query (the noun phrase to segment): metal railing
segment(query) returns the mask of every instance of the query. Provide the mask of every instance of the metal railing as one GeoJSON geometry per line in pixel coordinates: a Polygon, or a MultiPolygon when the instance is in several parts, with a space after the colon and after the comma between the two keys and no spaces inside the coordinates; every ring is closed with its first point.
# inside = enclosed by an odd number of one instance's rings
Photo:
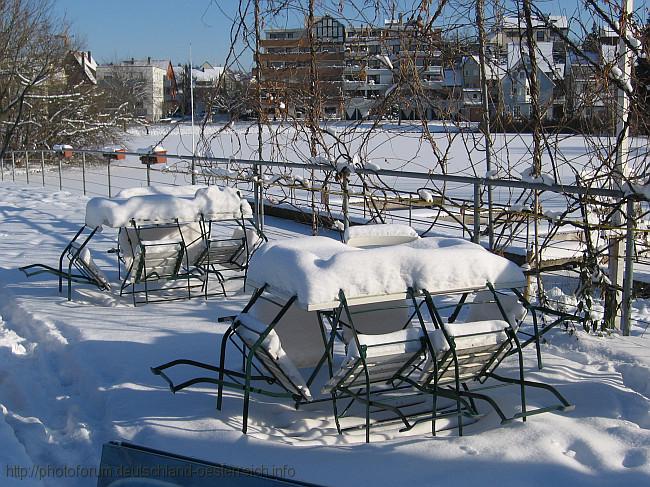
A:
{"type": "MultiPolygon", "coordinates": [[[[336,181],[336,167],[322,164],[166,154],[167,164],[141,164],[138,158],[143,154],[124,151],[125,160],[115,160],[113,154],[91,149],[75,149],[70,159],[50,150],[9,152],[0,163],[0,179],[82,192],[87,195],[112,197],[128,187],[154,184],[171,185],[194,183],[211,184],[218,183],[236,187],[253,200],[256,220],[263,226],[266,211],[270,209],[281,210],[282,214],[302,214],[304,218],[317,217],[330,228],[337,220],[342,220],[342,234],[351,224],[372,221],[404,222],[421,230],[467,238],[479,244],[483,235],[496,235],[498,231],[493,222],[495,214],[505,215],[504,220],[520,222],[520,230],[508,236],[508,226],[501,228],[503,245],[496,250],[524,261],[532,246],[531,223],[536,222],[547,226],[545,234],[549,234],[554,223],[551,218],[531,210],[523,211],[511,208],[508,201],[497,202],[489,210],[481,198],[488,186],[494,191],[535,191],[539,193],[591,198],[598,204],[597,197],[619,202],[623,208],[624,226],[617,228],[594,225],[588,230],[624,233],[626,251],[622,306],[622,327],[624,334],[629,332],[635,256],[635,235],[649,230],[636,227],[634,217],[634,204],[645,198],[619,189],[597,188],[574,185],[546,184],[527,181],[379,169],[375,170],[356,168],[351,177],[336,181]],[[416,189],[410,189],[415,182],[415,187],[436,184],[445,185],[445,197],[425,203],[416,189]],[[315,177],[291,180],[281,177],[265,180],[251,175],[274,171],[302,171],[315,177]],[[402,183],[402,187],[383,188],[369,187],[364,178],[392,178],[402,183]],[[264,194],[264,202],[259,200],[259,194],[264,194]],[[240,172],[231,171],[236,166],[240,172]]],[[[559,251],[580,253],[566,244],[557,240],[554,248],[559,251]]]]}

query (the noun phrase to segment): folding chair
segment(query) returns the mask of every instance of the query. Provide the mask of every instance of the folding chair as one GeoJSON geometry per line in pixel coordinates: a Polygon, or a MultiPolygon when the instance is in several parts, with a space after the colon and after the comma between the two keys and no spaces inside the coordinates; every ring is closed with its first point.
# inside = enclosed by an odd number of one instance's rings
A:
{"type": "MultiPolygon", "coordinates": [[[[455,399],[457,404],[458,427],[459,435],[463,435],[463,399],[468,399],[472,414],[479,414],[474,400],[482,400],[489,403],[504,424],[520,417],[524,422],[528,416],[550,411],[568,411],[573,409],[566,399],[553,387],[547,384],[526,380],[524,376],[523,355],[516,331],[497,294],[492,286],[488,285],[501,314],[501,319],[476,321],[463,323],[444,323],[430,293],[422,289],[435,329],[427,335],[431,349],[419,380],[422,385],[428,385],[435,397],[441,396],[455,399]],[[470,390],[468,384],[472,382],[484,383],[489,377],[500,382],[518,385],[520,391],[521,411],[508,418],[494,399],[478,391],[483,389],[470,390]],[[561,403],[528,411],[526,404],[526,386],[550,391],[561,403]],[[514,354],[518,356],[519,378],[504,377],[494,372],[506,357],[514,354]]],[[[435,415],[432,422],[432,430],[435,435],[435,415]]]]}
{"type": "Polygon", "coordinates": [[[127,269],[120,291],[121,296],[125,293],[132,295],[134,304],[183,299],[176,296],[153,300],[149,298],[149,293],[166,293],[170,291],[181,289],[187,290],[187,299],[191,298],[191,275],[182,268],[184,262],[187,266],[187,248],[178,222],[161,224],[139,225],[132,221],[132,232],[126,231],[125,233],[131,255],[123,259],[127,269]],[[155,235],[155,231],[174,229],[177,229],[177,236],[154,240],[145,240],[147,233],[155,235]],[[183,280],[182,286],[166,285],[170,282],[183,280]],[[138,301],[136,295],[144,293],[144,301],[138,301]]]}
{"type": "Polygon", "coordinates": [[[35,264],[24,266],[20,268],[28,278],[43,273],[51,273],[57,275],[59,279],[59,292],[63,291],[63,279],[67,279],[67,299],[71,301],[72,289],[72,282],[85,283],[94,285],[100,290],[110,290],[111,286],[105,275],[95,263],[87,246],[90,241],[98,230],[97,228],[92,229],[88,235],[79,242],[79,240],[85,230],[89,228],[85,225],[80,228],[71,241],[64,249],[60,256],[58,269],[44,264],[35,264]]]}
{"type": "MultiPolygon", "coordinates": [[[[339,368],[321,390],[322,394],[329,394],[332,399],[336,426],[339,434],[351,428],[342,429],[340,421],[351,409],[354,403],[362,403],[365,407],[365,418],[366,442],[370,442],[371,408],[378,412],[392,412],[394,416],[376,420],[372,424],[400,421],[405,425],[400,431],[410,430],[417,422],[409,418],[414,414],[402,412],[402,410],[414,405],[412,397],[413,388],[418,393],[430,393],[426,388],[413,379],[415,373],[419,375],[427,355],[426,341],[423,323],[417,327],[403,321],[404,316],[421,316],[415,313],[390,312],[391,308],[382,303],[364,306],[365,310],[357,310],[353,312],[347,302],[344,292],[340,290],[339,297],[340,305],[334,316],[334,327],[339,322],[345,322],[345,326],[349,326],[352,336],[348,344],[347,354],[339,368]],[[396,328],[397,331],[373,334],[361,333],[357,328],[356,322],[363,323],[361,316],[365,313],[373,314],[383,309],[385,314],[383,320],[380,313],[371,318],[384,328],[396,328]],[[405,395],[406,403],[398,405],[387,402],[382,396],[399,390],[405,395]],[[338,402],[348,398],[348,404],[339,412],[338,402]]],[[[373,329],[365,321],[366,331],[373,329]]],[[[406,310],[403,300],[398,303],[406,310]]],[[[417,398],[417,403],[421,403],[421,399],[417,398]]],[[[420,411],[415,416],[422,416],[420,411]]]]}
{"type": "MultiPolygon", "coordinates": [[[[251,392],[277,398],[287,398],[293,401],[296,406],[313,401],[309,387],[314,376],[305,381],[297,366],[315,363],[312,354],[311,358],[304,354],[297,365],[283,347],[283,343],[276,329],[292,308],[296,300],[295,296],[290,298],[284,303],[272,303],[278,310],[270,318],[263,321],[252,310],[265,291],[266,286],[261,286],[240,314],[226,319],[232,319],[232,323],[222,338],[220,350],[219,365],[215,366],[187,359],[178,359],[150,369],[154,374],[159,375],[168,383],[173,393],[198,383],[210,383],[218,385],[217,409],[221,411],[224,387],[244,391],[242,432],[247,433],[250,398],[251,392]],[[196,377],[175,385],[165,371],[178,365],[186,365],[218,373],[216,377],[196,377]],[[233,343],[242,354],[242,372],[225,368],[227,343],[233,343]],[[276,389],[253,386],[253,383],[264,383],[277,386],[276,389]]],[[[324,334],[315,335],[320,350],[318,364],[323,365],[324,334]]],[[[310,324],[302,322],[306,328],[310,324]]],[[[311,313],[312,318],[317,315],[311,313]]]]}
{"type": "Polygon", "coordinates": [[[237,224],[231,236],[225,236],[213,235],[213,224],[229,222],[225,221],[216,222],[201,220],[202,230],[204,239],[202,251],[194,261],[194,266],[203,282],[204,295],[207,300],[209,293],[209,276],[213,273],[217,278],[223,295],[227,296],[225,285],[226,280],[240,278],[241,276],[228,277],[224,276],[224,271],[243,272],[244,286],[246,281],[246,274],[250,257],[260,241],[264,241],[266,237],[258,232],[256,228],[247,228],[243,216],[241,220],[230,220],[237,224]]]}

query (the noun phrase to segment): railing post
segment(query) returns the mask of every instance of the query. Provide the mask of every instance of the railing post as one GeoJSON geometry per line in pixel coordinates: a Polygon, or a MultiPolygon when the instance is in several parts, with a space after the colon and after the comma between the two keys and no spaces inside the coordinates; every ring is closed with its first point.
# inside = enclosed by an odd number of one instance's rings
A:
{"type": "Polygon", "coordinates": [[[41,149],[41,166],[42,180],[42,184],[44,188],[46,184],[45,177],[45,166],[44,153],[41,149]]]}
{"type": "Polygon", "coordinates": [[[150,186],[151,184],[150,171],[150,167],[151,167],[150,163],[147,163],[146,166],[146,174],[147,186],[150,186]]]}
{"type": "Polygon", "coordinates": [[[58,157],[58,163],[59,187],[61,191],[62,189],[62,161],[61,157],[58,157]]]}
{"type": "Polygon", "coordinates": [[[627,201],[626,216],[626,239],[624,280],[623,284],[622,307],[621,331],[624,336],[629,336],[631,327],[631,307],[633,295],[634,256],[634,201],[630,197],[627,201]]]}
{"type": "Polygon", "coordinates": [[[473,228],[474,228],[473,235],[473,242],[478,244],[480,241],[480,186],[477,181],[474,185],[474,195],[473,228]]]}
{"type": "Polygon", "coordinates": [[[413,225],[413,196],[410,192],[409,195],[409,227],[413,225]]]}
{"type": "Polygon", "coordinates": [[[348,185],[349,181],[348,178],[348,174],[344,173],[341,179],[341,186],[343,194],[342,207],[344,222],[344,229],[343,240],[346,244],[349,239],[349,229],[350,225],[349,212],[349,196],[348,185]]]}
{"type": "Polygon", "coordinates": [[[85,152],[82,152],[82,178],[83,194],[86,195],[86,161],[85,152]]]}
{"type": "Polygon", "coordinates": [[[194,185],[196,184],[196,170],[195,157],[196,156],[192,155],[191,162],[191,184],[194,185]]]}
{"type": "Polygon", "coordinates": [[[30,181],[29,180],[29,159],[28,152],[29,151],[25,150],[25,159],[26,177],[26,181],[29,186],[30,181]]]}
{"type": "Polygon", "coordinates": [[[12,151],[11,156],[12,154],[12,179],[14,183],[15,181],[15,152],[12,151]]]}
{"type": "Polygon", "coordinates": [[[108,197],[111,198],[112,196],[111,177],[111,160],[107,158],[107,170],[108,190],[108,197]]]}

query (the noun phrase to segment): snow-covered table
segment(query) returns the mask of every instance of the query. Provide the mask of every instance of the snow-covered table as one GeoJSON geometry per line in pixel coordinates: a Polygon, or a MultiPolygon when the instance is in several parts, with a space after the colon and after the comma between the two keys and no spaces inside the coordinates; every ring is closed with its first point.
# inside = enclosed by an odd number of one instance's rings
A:
{"type": "MultiPolygon", "coordinates": [[[[61,253],[58,268],[36,263],[22,268],[28,276],[44,272],[50,272],[59,275],[59,290],[63,288],[63,279],[67,280],[68,299],[71,299],[72,281],[91,283],[102,289],[109,289],[107,278],[93,262],[88,245],[96,234],[104,227],[120,229],[119,240],[128,276],[131,272],[136,253],[145,240],[175,250],[169,245],[180,240],[183,244],[180,248],[185,254],[185,261],[189,268],[202,253],[205,247],[205,238],[212,222],[235,221],[241,228],[242,235],[248,236],[244,227],[244,220],[252,221],[252,211],[248,203],[235,188],[212,186],[157,186],[142,188],[125,189],[115,198],[96,197],[89,200],[86,206],[85,223],[61,253]],[[73,274],[73,268],[78,268],[81,274],[73,274]]],[[[122,284],[122,291],[127,282],[126,278],[122,284]]]]}
{"type": "Polygon", "coordinates": [[[333,309],[339,305],[339,292],[343,290],[349,305],[404,300],[409,287],[417,291],[425,289],[432,294],[448,294],[485,289],[488,282],[498,289],[519,288],[525,286],[525,277],[520,268],[511,261],[491,253],[479,245],[455,238],[423,238],[399,245],[361,249],[352,247],[327,237],[305,237],[265,243],[252,257],[248,271],[247,284],[258,288],[266,284],[269,291],[280,296],[297,296],[297,305],[308,311],[333,309]]]}
{"type": "Polygon", "coordinates": [[[115,198],[96,197],[89,200],[86,207],[85,224],[92,228],[104,226],[119,228],[138,223],[172,222],[176,221],[186,223],[204,220],[219,220],[248,218],[252,217],[252,211],[249,204],[235,188],[212,186],[207,187],[189,186],[159,187],[139,188],[124,190],[115,198]]]}

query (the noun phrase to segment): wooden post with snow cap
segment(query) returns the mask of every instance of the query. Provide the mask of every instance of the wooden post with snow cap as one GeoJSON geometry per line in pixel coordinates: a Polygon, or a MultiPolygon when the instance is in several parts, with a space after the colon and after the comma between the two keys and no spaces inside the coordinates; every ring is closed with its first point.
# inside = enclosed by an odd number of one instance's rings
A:
{"type": "MultiPolygon", "coordinates": [[[[617,92],[617,124],[616,129],[617,139],[616,156],[613,174],[613,182],[616,189],[621,189],[625,178],[629,148],[629,125],[628,121],[630,102],[627,90],[631,77],[633,61],[633,56],[625,40],[628,32],[628,14],[633,11],[633,0],[621,0],[621,16],[619,24],[619,68],[621,72],[618,77],[620,82],[617,92]]],[[[609,279],[614,287],[608,291],[605,301],[605,319],[608,327],[621,328],[621,314],[622,294],[625,260],[624,241],[617,230],[610,230],[608,269],[609,279]]],[[[620,207],[613,214],[611,221],[611,226],[617,229],[623,226],[623,216],[620,207]]]]}

